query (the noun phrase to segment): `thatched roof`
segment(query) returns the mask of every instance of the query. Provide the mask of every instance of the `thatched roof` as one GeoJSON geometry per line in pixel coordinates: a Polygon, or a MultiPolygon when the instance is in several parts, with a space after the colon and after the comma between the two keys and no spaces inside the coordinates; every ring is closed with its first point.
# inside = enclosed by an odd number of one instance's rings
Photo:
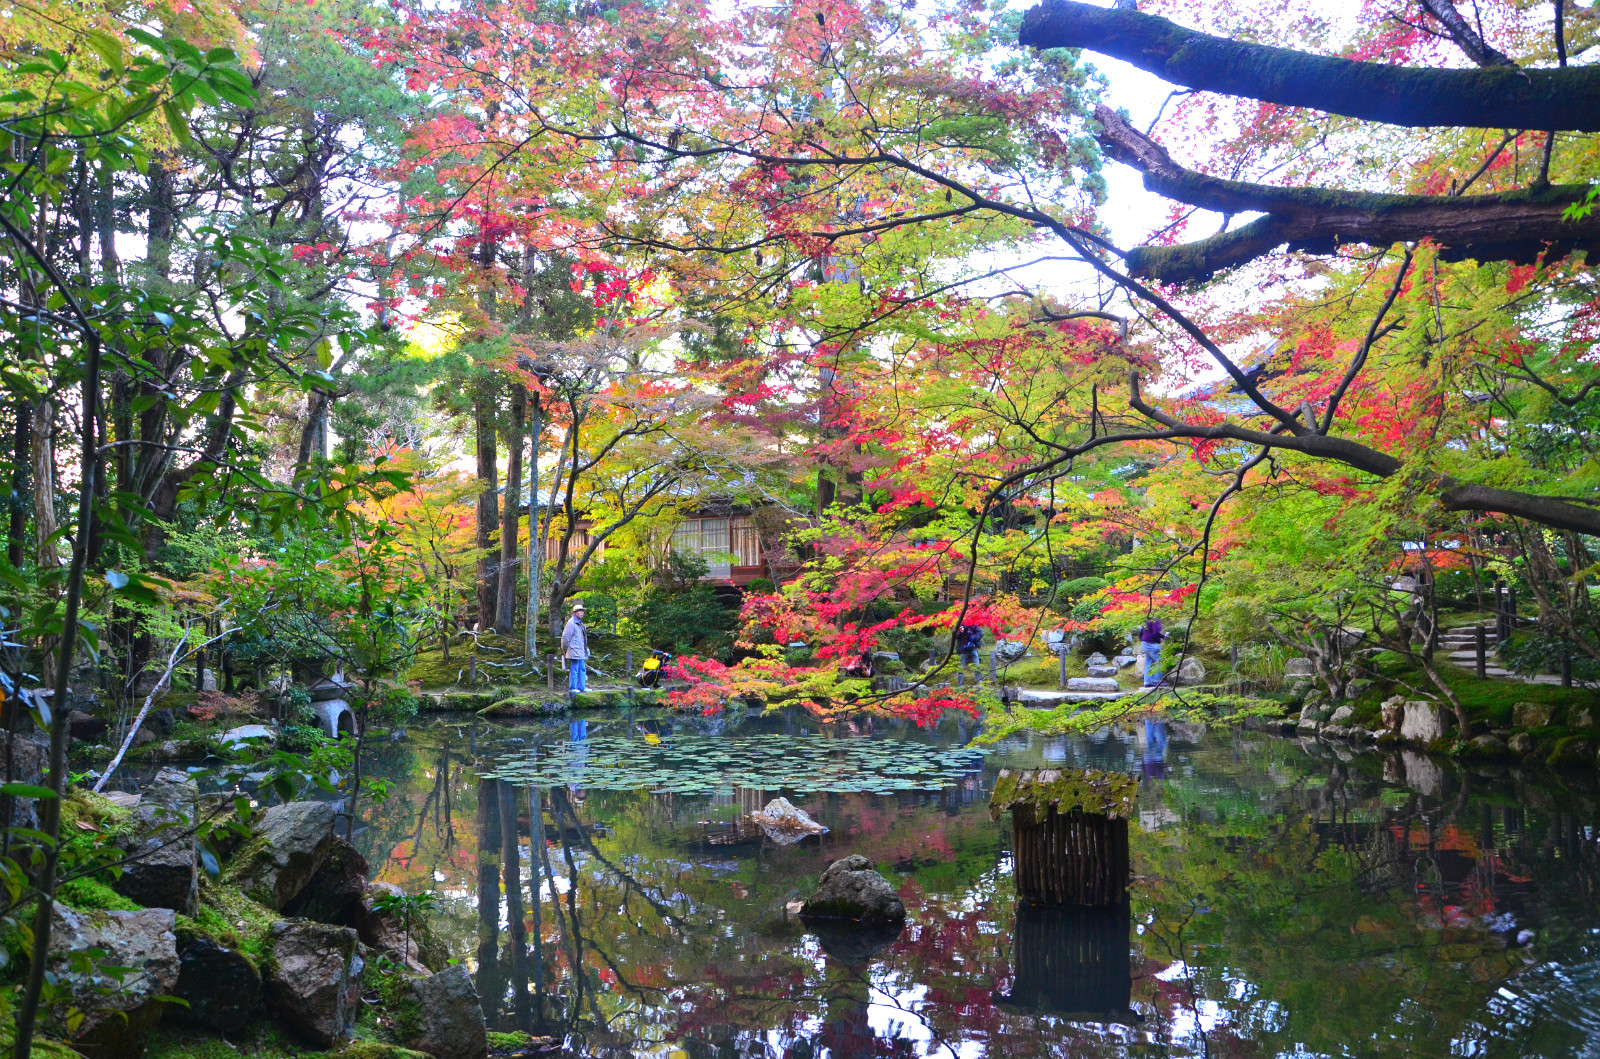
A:
{"type": "Polygon", "coordinates": [[[1060,813],[1079,811],[1124,819],[1131,818],[1138,788],[1138,778],[1127,774],[1085,770],[1044,769],[1000,772],[990,801],[989,812],[992,819],[998,819],[1001,814],[1019,806],[1030,806],[1041,820],[1051,807],[1060,813]]]}

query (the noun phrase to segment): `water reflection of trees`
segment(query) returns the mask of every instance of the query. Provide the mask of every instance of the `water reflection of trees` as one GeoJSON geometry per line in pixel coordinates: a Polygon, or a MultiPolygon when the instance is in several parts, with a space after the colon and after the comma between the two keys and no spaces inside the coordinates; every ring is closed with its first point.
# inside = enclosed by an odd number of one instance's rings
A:
{"type": "Polygon", "coordinates": [[[420,739],[384,766],[398,783],[391,803],[369,813],[363,839],[384,879],[444,893],[457,955],[474,968],[493,1025],[566,1038],[592,1053],[681,1049],[693,1056],[893,1054],[939,1047],[997,1055],[1124,1055],[1153,1047],[1171,1054],[1358,1050],[1367,1055],[1441,1053],[1460,1040],[1489,1054],[1579,1055],[1583,1032],[1557,1018],[1559,975],[1540,980],[1541,967],[1580,961],[1600,893],[1593,795],[1507,777],[1421,774],[1421,764],[1321,755],[1252,734],[1172,733],[1159,768],[1150,767],[1148,731],[1115,732],[1050,751],[1058,760],[1141,772],[1145,779],[1135,857],[1133,1008],[1145,1017],[1139,1026],[1087,1021],[1064,1006],[1005,1004],[1029,988],[1009,876],[1008,835],[981,813],[982,787],[886,800],[844,795],[813,800],[813,809],[836,828],[823,844],[778,849],[733,824],[765,791],[714,799],[506,787],[476,778],[472,761],[512,736],[532,743],[538,730],[461,730],[420,739]],[[831,952],[782,912],[834,856],[859,849],[901,871],[912,925],[865,963],[831,952]],[[1515,940],[1520,929],[1536,931],[1537,967],[1515,940]],[[1496,999],[1504,984],[1525,1001],[1496,999]]]}

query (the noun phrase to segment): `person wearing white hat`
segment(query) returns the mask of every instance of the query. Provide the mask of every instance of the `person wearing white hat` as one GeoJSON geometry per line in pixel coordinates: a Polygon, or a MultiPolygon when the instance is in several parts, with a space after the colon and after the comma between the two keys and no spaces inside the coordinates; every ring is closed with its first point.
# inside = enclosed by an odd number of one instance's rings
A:
{"type": "Polygon", "coordinates": [[[589,656],[586,628],[583,623],[585,612],[584,604],[580,601],[575,605],[563,631],[561,641],[563,653],[569,668],[569,693],[575,694],[587,691],[586,660],[589,656]]]}

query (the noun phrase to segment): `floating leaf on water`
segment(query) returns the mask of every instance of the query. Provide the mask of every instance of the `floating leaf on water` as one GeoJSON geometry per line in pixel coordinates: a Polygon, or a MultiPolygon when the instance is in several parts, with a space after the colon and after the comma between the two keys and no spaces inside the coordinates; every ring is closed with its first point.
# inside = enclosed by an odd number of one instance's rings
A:
{"type": "Polygon", "coordinates": [[[706,794],[738,787],[760,790],[789,790],[798,793],[867,793],[887,795],[905,791],[942,789],[981,767],[983,752],[975,749],[939,750],[920,743],[894,739],[834,739],[815,736],[674,736],[670,743],[618,735],[597,734],[581,741],[547,744],[532,751],[509,747],[482,776],[530,784],[575,786],[596,790],[650,790],[655,793],[706,794]]]}

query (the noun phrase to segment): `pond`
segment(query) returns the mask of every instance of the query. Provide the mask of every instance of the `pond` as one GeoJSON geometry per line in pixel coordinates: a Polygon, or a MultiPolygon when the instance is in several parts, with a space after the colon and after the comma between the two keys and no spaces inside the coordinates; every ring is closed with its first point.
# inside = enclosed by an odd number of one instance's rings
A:
{"type": "Polygon", "coordinates": [[[395,784],[387,801],[368,810],[357,837],[378,878],[441,895],[440,929],[477,980],[491,1028],[553,1036],[581,1055],[690,1057],[1277,1055],[1585,1056],[1600,1039],[1600,796],[1573,777],[1458,773],[1421,755],[1356,755],[1265,733],[1145,720],[1081,737],[1015,737],[991,748],[972,748],[973,727],[950,722],[933,732],[879,719],[825,726],[794,712],[699,718],[643,712],[506,725],[440,720],[373,749],[372,771],[395,784]],[[1141,777],[1131,853],[1135,877],[1127,912],[1019,908],[1011,876],[1011,825],[988,819],[987,797],[1000,768],[1051,765],[1123,770],[1141,777]],[[834,858],[862,852],[899,888],[911,920],[897,939],[811,933],[788,911],[834,858]],[[744,818],[782,793],[831,830],[798,842],[776,842],[744,818]]]}

